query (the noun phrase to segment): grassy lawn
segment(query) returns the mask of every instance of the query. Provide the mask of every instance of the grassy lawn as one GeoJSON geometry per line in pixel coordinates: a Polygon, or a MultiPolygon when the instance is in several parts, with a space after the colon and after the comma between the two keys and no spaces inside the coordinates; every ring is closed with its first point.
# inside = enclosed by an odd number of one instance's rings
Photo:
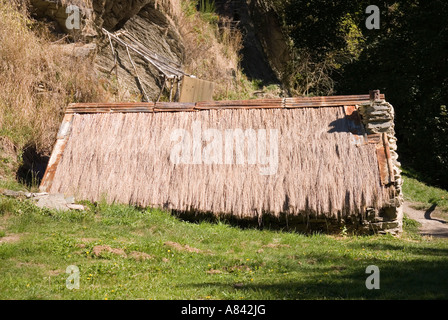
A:
{"type": "Polygon", "coordinates": [[[406,233],[399,239],[388,236],[334,236],[317,234],[309,236],[278,230],[243,229],[223,223],[200,222],[194,223],[183,221],[163,211],[148,209],[142,210],[124,205],[89,204],[89,210],[67,213],[36,208],[30,201],[0,197],[0,299],[213,299],[444,299],[448,298],[448,241],[422,238],[415,233],[416,227],[412,220],[405,219],[406,233]],[[380,268],[380,290],[366,290],[366,267],[374,264],[380,268]],[[66,268],[70,265],[78,266],[80,274],[80,289],[69,290],[66,286],[66,268]]]}

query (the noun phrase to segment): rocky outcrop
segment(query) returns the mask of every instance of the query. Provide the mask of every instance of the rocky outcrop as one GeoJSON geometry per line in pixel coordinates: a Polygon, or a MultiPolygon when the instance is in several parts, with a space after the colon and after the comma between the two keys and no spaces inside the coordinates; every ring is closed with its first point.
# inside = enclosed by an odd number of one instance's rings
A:
{"type": "MultiPolygon", "coordinates": [[[[198,63],[191,63],[191,30],[186,33],[178,19],[181,9],[181,0],[30,0],[31,11],[35,17],[49,21],[54,26],[52,30],[60,34],[67,33],[76,44],[66,45],[65,51],[78,57],[94,57],[100,82],[105,84],[118,100],[141,101],[146,94],[149,100],[156,100],[164,83],[157,69],[132,53],[136,68],[132,64],[124,47],[119,45],[115,46],[118,68],[113,70],[115,62],[108,38],[102,33],[102,27],[111,32],[127,31],[154,53],[179,65],[193,65],[192,73],[207,80],[223,82],[221,72],[210,80],[201,69],[195,74],[196,67],[200,69],[203,62],[198,59],[198,63]],[[82,19],[80,30],[67,30],[66,21],[69,14],[65,11],[68,5],[79,6],[82,19]]],[[[283,34],[279,17],[269,0],[214,0],[217,13],[234,21],[243,35],[243,42],[241,66],[245,75],[254,80],[261,80],[263,85],[274,84],[281,84],[289,58],[288,44],[283,34]]],[[[229,70],[239,70],[237,59],[227,64],[227,57],[218,54],[209,56],[210,61],[225,61],[217,67],[225,66],[229,70]]],[[[227,88],[233,85],[231,73],[223,87],[227,88]]],[[[213,46],[208,43],[203,44],[199,30],[197,41],[198,45],[213,46]]],[[[204,54],[207,50],[198,50],[204,54]]],[[[210,36],[204,32],[204,37],[210,36]]]]}
{"type": "Polygon", "coordinates": [[[289,60],[289,56],[290,52],[287,43],[286,38],[283,33],[279,17],[270,2],[265,0],[215,0],[217,12],[222,16],[232,20],[241,31],[243,35],[243,47],[241,51],[242,57],[241,65],[245,73],[249,78],[260,80],[265,84],[280,83],[285,71],[285,67],[289,60]]]}
{"type": "MultiPolygon", "coordinates": [[[[155,1],[145,1],[148,3],[142,7],[139,6],[131,12],[139,11],[129,19],[129,14],[123,16],[113,14],[118,7],[112,7],[112,15],[104,14],[104,28],[110,31],[117,30],[125,30],[129,33],[153,53],[171,61],[175,64],[182,65],[183,61],[183,48],[181,36],[176,26],[167,14],[156,7],[155,1]]],[[[137,69],[136,73],[130,61],[125,47],[116,44],[115,49],[118,59],[118,82],[121,87],[127,88],[131,96],[124,97],[127,100],[135,100],[136,96],[141,95],[143,90],[140,86],[142,83],[144,91],[148,94],[149,100],[156,100],[162,86],[163,85],[161,76],[156,68],[140,57],[132,55],[137,69]],[[136,77],[137,75],[141,78],[141,84],[136,77]]],[[[107,74],[114,65],[114,59],[107,37],[100,42],[99,52],[97,58],[97,64],[100,71],[107,74]]]]}
{"type": "Polygon", "coordinates": [[[35,17],[36,17],[40,20],[45,19],[52,25],[53,32],[62,33],[67,33],[71,32],[77,35],[77,37],[82,37],[85,39],[89,38],[91,39],[97,35],[97,29],[95,25],[95,17],[88,1],[82,0],[29,0],[30,13],[35,17]],[[71,12],[67,13],[67,6],[71,5],[77,6],[79,9],[79,14],[83,22],[80,26],[80,29],[75,29],[71,30],[67,29],[66,22],[71,12]]]}
{"type": "Polygon", "coordinates": [[[72,35],[75,40],[85,44],[69,44],[66,51],[79,57],[86,57],[93,56],[97,67],[96,71],[100,80],[102,79],[116,90],[119,100],[136,101],[142,100],[143,92],[147,93],[149,100],[155,100],[158,95],[163,84],[158,70],[139,57],[132,54],[132,59],[135,64],[136,70],[129,58],[126,48],[113,42],[114,48],[117,55],[117,70],[111,71],[116,66],[109,40],[101,31],[102,27],[111,32],[126,31],[156,54],[180,65],[183,61],[183,51],[182,40],[178,28],[167,10],[169,1],[153,0],[137,0],[117,1],[109,0],[73,1],[69,2],[65,0],[30,0],[32,14],[39,19],[49,19],[55,23],[55,31],[72,35]],[[70,4],[79,4],[82,19],[80,30],[67,30],[66,21],[69,15],[66,11],[66,6],[70,4]]]}
{"type": "Polygon", "coordinates": [[[277,79],[278,79],[282,82],[286,72],[286,67],[291,59],[291,53],[288,45],[287,38],[283,32],[280,18],[271,2],[272,1],[260,0],[248,0],[251,17],[256,34],[266,56],[268,62],[277,79]]]}

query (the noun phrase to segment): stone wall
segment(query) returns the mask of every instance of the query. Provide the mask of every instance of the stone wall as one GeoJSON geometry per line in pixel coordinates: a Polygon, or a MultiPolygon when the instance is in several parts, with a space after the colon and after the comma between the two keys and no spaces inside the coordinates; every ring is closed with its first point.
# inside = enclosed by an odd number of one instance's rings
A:
{"type": "Polygon", "coordinates": [[[394,120],[394,109],[392,105],[383,99],[379,99],[379,93],[371,97],[371,102],[360,105],[358,110],[365,128],[367,135],[385,134],[387,139],[387,145],[390,156],[390,162],[393,176],[392,181],[395,191],[390,198],[389,207],[384,208],[379,212],[371,212],[369,221],[368,228],[373,231],[380,233],[391,233],[398,236],[402,231],[403,209],[403,200],[402,186],[403,182],[401,176],[401,165],[398,160],[397,147],[397,138],[395,137],[394,120]]]}

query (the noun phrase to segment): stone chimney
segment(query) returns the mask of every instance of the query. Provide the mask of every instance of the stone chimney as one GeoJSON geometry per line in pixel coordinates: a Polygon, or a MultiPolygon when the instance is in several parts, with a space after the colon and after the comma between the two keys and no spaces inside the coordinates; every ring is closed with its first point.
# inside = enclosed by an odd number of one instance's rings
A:
{"type": "Polygon", "coordinates": [[[373,221],[369,221],[369,228],[380,233],[385,233],[400,234],[402,230],[403,208],[403,195],[402,190],[401,165],[398,160],[397,147],[397,138],[395,137],[394,120],[395,115],[393,106],[385,100],[380,98],[380,94],[379,90],[370,91],[370,102],[365,103],[360,105],[358,111],[365,128],[368,137],[374,137],[385,147],[386,161],[386,165],[390,173],[390,179],[384,184],[392,185],[396,191],[391,194],[389,201],[389,206],[383,209],[383,212],[378,213],[373,221]]]}

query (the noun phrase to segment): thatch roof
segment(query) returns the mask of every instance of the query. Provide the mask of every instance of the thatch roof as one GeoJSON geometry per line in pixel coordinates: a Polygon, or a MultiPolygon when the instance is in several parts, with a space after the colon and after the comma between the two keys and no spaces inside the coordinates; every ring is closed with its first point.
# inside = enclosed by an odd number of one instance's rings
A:
{"type": "Polygon", "coordinates": [[[107,201],[188,211],[193,210],[218,214],[231,214],[238,217],[256,217],[266,213],[276,216],[284,213],[312,217],[343,218],[364,215],[367,208],[381,209],[388,206],[395,191],[393,185],[387,182],[380,162],[388,161],[388,154],[380,149],[381,135],[368,136],[359,120],[356,105],[370,100],[368,96],[337,96],[327,97],[211,102],[188,104],[169,103],[111,104],[74,104],[69,106],[49,165],[41,186],[43,192],[73,194],[79,199],[98,201],[105,197],[107,201]],[[235,155],[240,139],[245,139],[244,155],[235,155]],[[185,148],[176,154],[182,134],[185,148]],[[227,133],[236,135],[238,140],[229,140],[227,133]],[[223,146],[209,153],[211,146],[223,146]],[[207,141],[204,132],[209,133],[207,141]],[[238,139],[239,132],[244,134],[238,139]]]}

